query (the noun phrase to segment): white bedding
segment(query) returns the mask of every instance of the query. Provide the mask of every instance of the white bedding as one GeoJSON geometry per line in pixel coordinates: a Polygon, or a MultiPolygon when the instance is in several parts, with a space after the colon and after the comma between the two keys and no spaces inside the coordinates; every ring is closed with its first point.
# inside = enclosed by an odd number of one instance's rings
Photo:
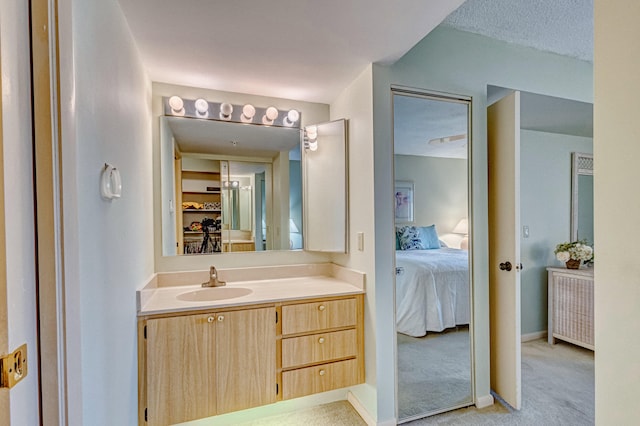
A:
{"type": "Polygon", "coordinates": [[[469,323],[470,315],[468,251],[443,247],[442,249],[396,251],[396,268],[400,268],[396,274],[396,307],[397,331],[415,337],[423,336],[429,331],[440,332],[447,328],[469,323]]]}

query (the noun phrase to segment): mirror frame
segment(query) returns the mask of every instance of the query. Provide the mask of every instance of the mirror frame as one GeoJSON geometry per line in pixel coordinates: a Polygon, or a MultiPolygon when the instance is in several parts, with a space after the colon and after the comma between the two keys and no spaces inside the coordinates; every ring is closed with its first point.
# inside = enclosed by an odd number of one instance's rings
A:
{"type": "MultiPolygon", "coordinates": [[[[398,354],[396,349],[394,356],[396,407],[396,418],[400,423],[404,423],[430,417],[444,412],[471,406],[476,402],[476,376],[475,353],[475,325],[474,308],[475,304],[474,277],[474,210],[473,206],[474,190],[472,179],[473,175],[473,167],[472,163],[473,153],[473,97],[429,90],[396,85],[391,85],[391,101],[393,106],[393,96],[410,96],[440,101],[460,103],[467,106],[467,127],[468,131],[467,148],[467,174],[466,178],[467,186],[468,242],[469,289],[470,315],[468,328],[469,334],[470,400],[433,410],[424,412],[405,418],[400,418],[399,413],[398,394],[400,384],[398,380],[398,354]]],[[[394,303],[393,309],[394,315],[394,344],[397,349],[397,315],[395,303],[396,286],[394,273],[393,285],[394,303]]],[[[395,149],[391,149],[391,162],[394,163],[395,149]]],[[[392,105],[391,111],[393,124],[395,112],[392,105]]],[[[396,270],[395,249],[393,266],[396,270]]],[[[394,234],[396,225],[395,220],[393,224],[394,234]]],[[[395,169],[393,175],[395,180],[395,169]]]]}
{"type": "Polygon", "coordinates": [[[570,227],[571,233],[571,240],[574,241],[578,240],[578,229],[579,225],[578,220],[578,211],[579,199],[578,201],[579,188],[578,179],[579,175],[589,175],[593,176],[593,166],[594,162],[593,158],[593,154],[576,152],[572,152],[572,160],[571,193],[571,223],[570,227]]]}

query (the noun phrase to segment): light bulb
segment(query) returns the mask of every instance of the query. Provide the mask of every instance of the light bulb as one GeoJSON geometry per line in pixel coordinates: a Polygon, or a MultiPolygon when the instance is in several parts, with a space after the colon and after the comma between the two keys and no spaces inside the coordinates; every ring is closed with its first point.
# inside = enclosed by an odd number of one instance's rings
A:
{"type": "Polygon", "coordinates": [[[182,99],[178,96],[171,96],[169,99],[169,105],[172,110],[172,113],[177,114],[184,113],[184,103],[182,99]]]}
{"type": "Polygon", "coordinates": [[[207,101],[205,99],[199,98],[194,103],[197,115],[206,117],[208,114],[209,105],[207,101]]]}
{"type": "Polygon", "coordinates": [[[265,114],[269,120],[273,121],[274,120],[278,117],[279,112],[278,109],[272,106],[266,109],[266,114],[265,114]]]}
{"type": "Polygon", "coordinates": [[[305,128],[307,137],[310,140],[316,140],[317,138],[317,127],[315,126],[309,126],[305,128]]]}
{"type": "Polygon", "coordinates": [[[226,120],[230,120],[231,119],[231,115],[233,111],[233,107],[234,106],[229,103],[222,103],[220,106],[220,119],[226,120]]]}
{"type": "Polygon", "coordinates": [[[285,126],[292,127],[299,119],[300,115],[298,111],[294,109],[293,109],[288,112],[286,117],[284,118],[283,122],[285,126]]]}
{"type": "Polygon", "coordinates": [[[275,122],[274,121],[278,116],[278,112],[277,108],[271,106],[266,109],[265,114],[262,119],[262,123],[266,125],[271,125],[275,122]]]}
{"type": "Polygon", "coordinates": [[[250,104],[246,104],[243,108],[243,112],[241,117],[241,121],[247,123],[247,122],[251,122],[254,116],[256,111],[254,106],[250,104]]]}

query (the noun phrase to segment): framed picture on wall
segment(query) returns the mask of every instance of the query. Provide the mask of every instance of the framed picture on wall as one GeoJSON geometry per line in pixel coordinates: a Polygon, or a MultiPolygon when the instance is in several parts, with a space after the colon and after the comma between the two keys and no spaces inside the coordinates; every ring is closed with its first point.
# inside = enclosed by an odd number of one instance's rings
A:
{"type": "Polygon", "coordinates": [[[414,186],[413,181],[396,180],[395,183],[395,223],[410,223],[414,221],[414,205],[413,201],[414,191],[414,186]]]}

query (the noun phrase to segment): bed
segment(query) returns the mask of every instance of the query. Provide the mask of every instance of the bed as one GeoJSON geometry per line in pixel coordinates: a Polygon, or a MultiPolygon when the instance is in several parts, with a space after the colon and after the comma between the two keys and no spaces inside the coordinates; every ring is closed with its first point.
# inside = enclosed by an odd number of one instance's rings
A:
{"type": "Polygon", "coordinates": [[[423,336],[428,332],[440,332],[448,328],[469,323],[470,313],[468,251],[450,248],[422,250],[396,250],[396,307],[397,331],[410,336],[419,337],[423,336]]]}

